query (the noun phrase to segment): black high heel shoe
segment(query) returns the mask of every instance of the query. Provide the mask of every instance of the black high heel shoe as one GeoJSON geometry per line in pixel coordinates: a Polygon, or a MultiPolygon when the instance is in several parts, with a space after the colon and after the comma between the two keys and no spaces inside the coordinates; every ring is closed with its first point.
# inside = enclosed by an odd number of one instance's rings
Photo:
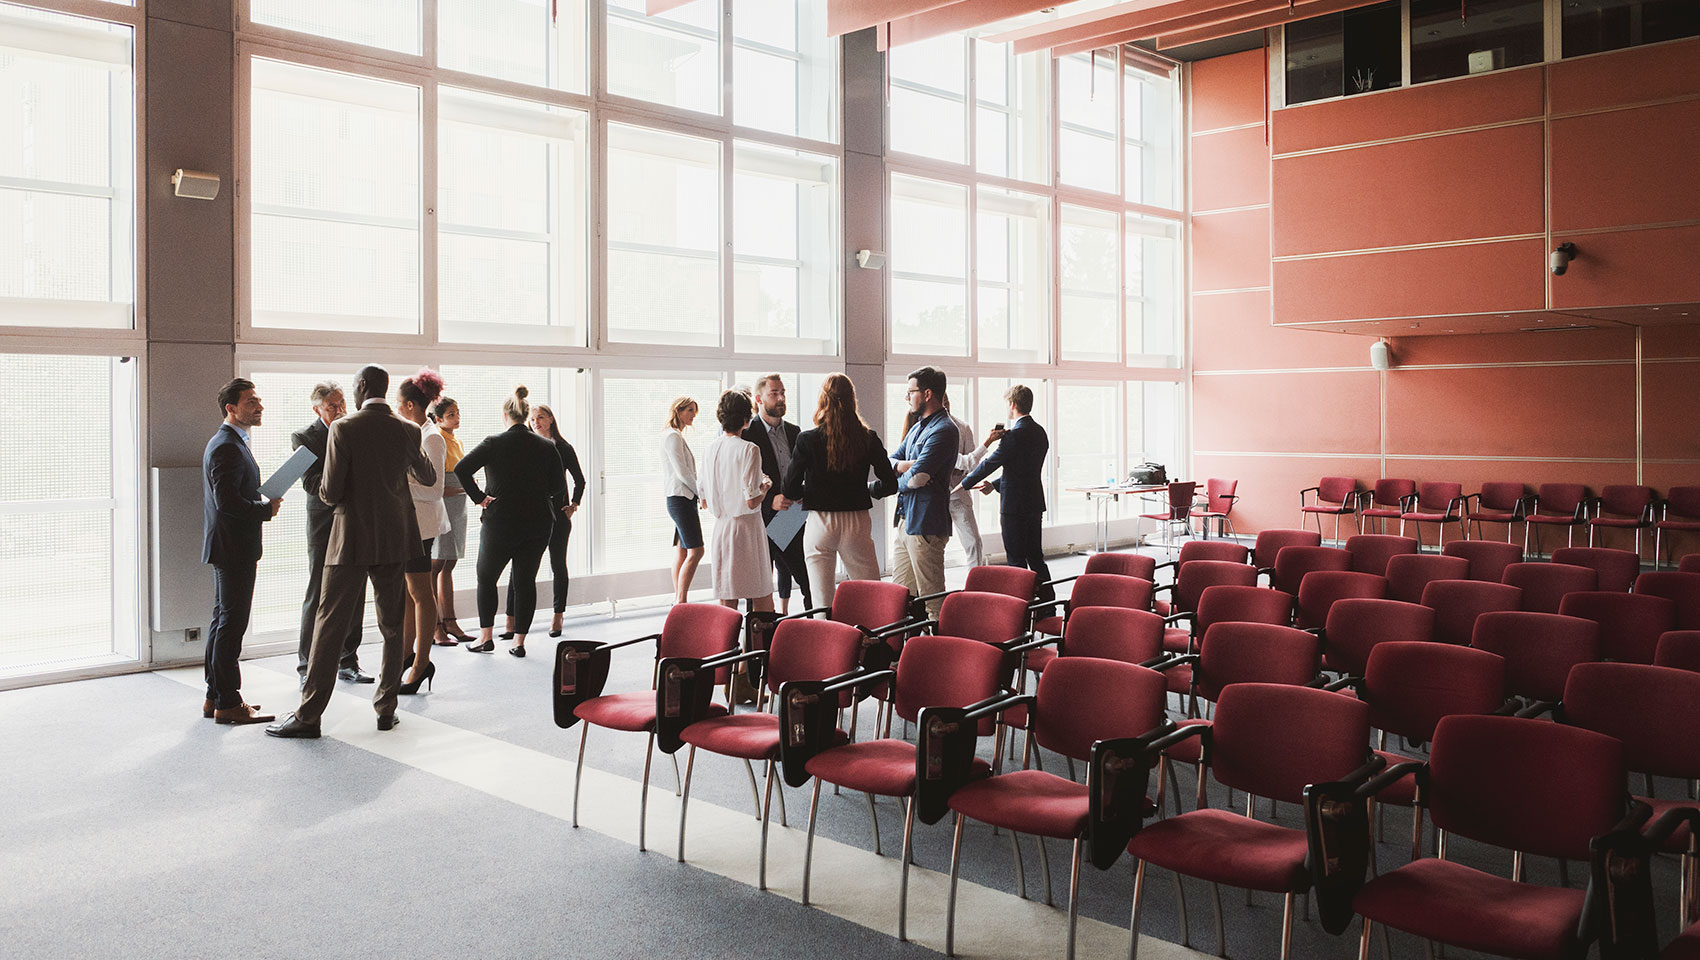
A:
{"type": "Polygon", "coordinates": [[[494,652],[494,640],[487,640],[477,644],[463,645],[462,649],[468,652],[487,654],[494,652]]]}
{"type": "Polygon", "coordinates": [[[399,694],[408,695],[418,694],[422,683],[429,689],[436,671],[436,662],[428,663],[422,676],[409,683],[402,683],[399,688],[399,694]]]}

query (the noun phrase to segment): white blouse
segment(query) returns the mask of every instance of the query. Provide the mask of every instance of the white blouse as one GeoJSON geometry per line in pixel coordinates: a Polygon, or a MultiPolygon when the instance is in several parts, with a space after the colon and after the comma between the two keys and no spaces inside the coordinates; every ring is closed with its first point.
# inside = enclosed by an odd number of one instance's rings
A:
{"type": "Polygon", "coordinates": [[[669,428],[662,434],[663,495],[668,497],[677,496],[698,500],[698,480],[694,456],[679,429],[669,428]]]}
{"type": "Polygon", "coordinates": [[[423,429],[421,446],[436,471],[436,481],[430,485],[422,485],[412,480],[410,475],[409,484],[421,539],[431,539],[450,531],[451,525],[444,504],[445,463],[447,450],[447,442],[437,425],[428,423],[423,429]]]}
{"type": "Polygon", "coordinates": [[[711,444],[705,456],[705,471],[702,481],[702,495],[715,517],[724,519],[759,512],[760,504],[752,507],[748,501],[762,496],[766,488],[761,470],[761,454],[756,445],[739,437],[722,435],[711,444]]]}

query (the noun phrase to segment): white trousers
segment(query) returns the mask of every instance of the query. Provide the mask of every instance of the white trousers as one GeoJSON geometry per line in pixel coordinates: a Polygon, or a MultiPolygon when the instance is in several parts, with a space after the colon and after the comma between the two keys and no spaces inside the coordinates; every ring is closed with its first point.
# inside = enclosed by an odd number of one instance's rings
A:
{"type": "Polygon", "coordinates": [[[803,533],[805,563],[810,580],[813,602],[820,606],[830,606],[835,591],[837,568],[840,558],[851,580],[880,580],[880,571],[872,535],[871,511],[809,511],[803,533]]]}
{"type": "Polygon", "coordinates": [[[953,524],[954,535],[966,554],[967,563],[970,568],[985,564],[982,542],[972,502],[967,496],[953,496],[950,501],[950,512],[953,524]]]}

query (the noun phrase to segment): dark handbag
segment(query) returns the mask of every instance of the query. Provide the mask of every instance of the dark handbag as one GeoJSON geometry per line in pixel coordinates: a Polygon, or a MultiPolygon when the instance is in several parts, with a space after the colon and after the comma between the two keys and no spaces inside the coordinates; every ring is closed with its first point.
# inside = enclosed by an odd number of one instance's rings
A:
{"type": "Polygon", "coordinates": [[[1130,470],[1127,480],[1129,484],[1140,485],[1166,484],[1168,480],[1165,465],[1147,462],[1130,470]]]}

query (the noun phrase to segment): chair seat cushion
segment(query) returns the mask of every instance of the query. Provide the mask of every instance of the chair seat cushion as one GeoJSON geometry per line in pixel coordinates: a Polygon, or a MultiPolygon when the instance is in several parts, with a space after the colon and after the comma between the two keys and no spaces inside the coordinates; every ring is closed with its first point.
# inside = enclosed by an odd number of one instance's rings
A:
{"type": "Polygon", "coordinates": [[[1632,529],[1644,526],[1643,522],[1638,518],[1624,518],[1602,517],[1589,520],[1591,525],[1613,528],[1632,529]]]}
{"type": "Polygon", "coordinates": [[[1224,512],[1195,509],[1191,511],[1190,516],[1196,518],[1224,518],[1229,515],[1224,512]]]}
{"type": "Polygon", "coordinates": [[[1527,522],[1548,525],[1576,525],[1587,521],[1577,519],[1571,516],[1545,515],[1531,515],[1526,518],[1527,522]]]}
{"type": "Polygon", "coordinates": [[[1061,616],[1053,615],[1037,619],[1034,624],[1034,633],[1053,636],[1061,636],[1064,631],[1064,622],[1061,616]]]}
{"type": "Polygon", "coordinates": [[[1189,651],[1191,633],[1189,629],[1168,627],[1164,629],[1163,648],[1165,652],[1176,652],[1183,653],[1189,651]]]}
{"type": "Polygon", "coordinates": [[[1335,515],[1336,514],[1348,514],[1352,512],[1352,508],[1348,506],[1313,506],[1304,506],[1301,512],[1310,513],[1315,513],[1335,515]]]}
{"type": "Polygon", "coordinates": [[[1026,652],[1027,668],[1032,671],[1042,673],[1047,666],[1058,657],[1057,649],[1053,646],[1035,648],[1026,652]]]}
{"type": "MultiPolygon", "coordinates": [[[[780,731],[778,717],[765,713],[742,713],[703,720],[685,727],[680,736],[685,743],[717,754],[752,760],[764,760],[778,757],[780,731]]],[[[835,734],[840,742],[848,742],[848,735],[839,729],[835,734]]]]}
{"type": "MultiPolygon", "coordinates": [[[[806,763],[806,771],[826,782],[854,790],[881,796],[909,796],[914,792],[916,777],[916,748],[903,740],[883,739],[848,744],[821,752],[806,763]]],[[[978,778],[990,775],[990,765],[977,757],[972,760],[971,777],[978,778]]]]}
{"type": "Polygon", "coordinates": [[[1193,673],[1193,668],[1191,664],[1182,664],[1163,671],[1166,678],[1168,693],[1185,694],[1190,693],[1193,673]]]}
{"type": "MultiPolygon", "coordinates": [[[[599,696],[581,703],[574,709],[575,716],[590,724],[611,729],[632,732],[646,732],[653,729],[655,720],[656,693],[652,690],[599,696]]],[[[709,707],[710,716],[723,716],[726,712],[726,707],[712,702],[709,707]]]]}
{"type": "Polygon", "coordinates": [[[1665,520],[1655,524],[1657,528],[1668,530],[1691,531],[1700,531],[1700,521],[1685,521],[1665,520]]]}
{"type": "MultiPolygon", "coordinates": [[[[1165,753],[1172,762],[1195,765],[1201,762],[1203,744],[1201,737],[1191,737],[1168,748],[1165,753]]],[[[1206,719],[1186,719],[1180,721],[1178,726],[1208,726],[1211,722],[1206,719]]]]}
{"type": "MultiPolygon", "coordinates": [[[[1653,812],[1648,822],[1655,822],[1670,810],[1682,807],[1694,807],[1694,801],[1670,799],[1658,799],[1643,797],[1634,797],[1652,807],[1653,812]]],[[[1669,852],[1681,853],[1687,850],[1689,841],[1690,827],[1684,823],[1667,839],[1662,849],[1669,852]]]]}
{"type": "Polygon", "coordinates": [[[1411,512],[1401,514],[1399,519],[1415,522],[1432,522],[1441,523],[1458,521],[1459,515],[1449,513],[1431,513],[1411,512]]]}
{"type": "Polygon", "coordinates": [[[1365,517],[1380,518],[1391,518],[1396,519],[1400,517],[1403,511],[1397,508],[1387,508],[1373,507],[1360,511],[1360,514],[1365,517]]]}
{"type": "Polygon", "coordinates": [[[1474,521],[1494,523],[1510,523],[1522,520],[1521,516],[1507,512],[1489,512],[1475,511],[1470,513],[1470,519],[1474,521]]]}
{"type": "Polygon", "coordinates": [[[1659,954],[1659,960],[1700,960],[1700,923],[1696,923],[1685,930],[1659,954]]]}
{"type": "MultiPolygon", "coordinates": [[[[1416,777],[1407,775],[1376,794],[1376,802],[1405,807],[1414,806],[1416,793],[1416,777]]],[[[1407,757],[1377,749],[1374,753],[1386,761],[1387,766],[1411,761],[1416,758],[1407,757]]]]}
{"type": "Polygon", "coordinates": [[[1307,849],[1306,833],[1216,809],[1203,809],[1147,824],[1130,842],[1128,849],[1133,856],[1185,875],[1242,888],[1272,892],[1303,892],[1309,888],[1310,880],[1305,864],[1307,849]]]}
{"type": "Polygon", "coordinates": [[[1022,833],[1061,839],[1072,839],[1081,835],[1089,819],[1089,800],[1086,786],[1039,770],[1023,770],[981,780],[958,789],[950,798],[949,807],[970,819],[1022,833]]]}
{"type": "Polygon", "coordinates": [[[1519,883],[1448,861],[1421,859],[1370,881],[1355,895],[1354,910],[1368,919],[1420,937],[1499,956],[1539,960],[1568,957],[1579,952],[1575,935],[1584,900],[1584,890],[1519,883]]]}

